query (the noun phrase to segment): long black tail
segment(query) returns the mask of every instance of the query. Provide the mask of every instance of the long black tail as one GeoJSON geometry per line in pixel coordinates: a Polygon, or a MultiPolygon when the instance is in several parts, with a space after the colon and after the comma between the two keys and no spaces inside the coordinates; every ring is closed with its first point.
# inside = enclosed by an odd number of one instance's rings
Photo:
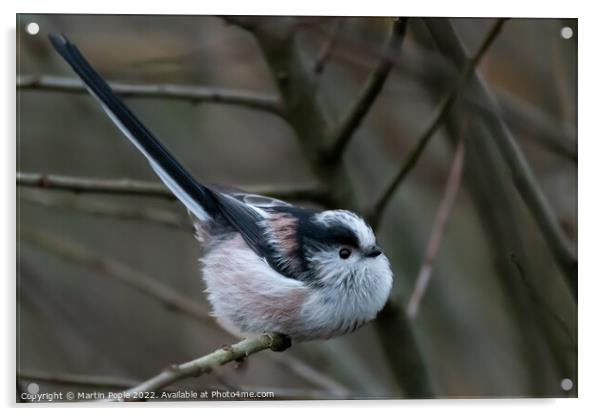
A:
{"type": "Polygon", "coordinates": [[[218,211],[213,193],[207,188],[196,181],[129,109],[104,80],[91,66],[80,52],[77,47],[64,36],[51,35],[49,37],[52,44],[59,53],[70,65],[83,81],[89,90],[101,103],[104,109],[109,116],[128,138],[147,158],[151,166],[166,185],[183,204],[197,217],[201,220],[206,220],[214,216],[218,211]]]}
{"type": "Polygon", "coordinates": [[[51,35],[49,37],[53,46],[81,78],[91,93],[99,100],[107,114],[137,148],[145,155],[154,171],[179,200],[198,218],[203,221],[214,218],[220,213],[235,228],[239,231],[251,248],[260,256],[271,260],[271,249],[265,238],[265,231],[262,226],[263,216],[258,210],[230,196],[204,186],[196,181],[126,106],[99,74],[91,66],[77,48],[64,36],[51,35]]]}

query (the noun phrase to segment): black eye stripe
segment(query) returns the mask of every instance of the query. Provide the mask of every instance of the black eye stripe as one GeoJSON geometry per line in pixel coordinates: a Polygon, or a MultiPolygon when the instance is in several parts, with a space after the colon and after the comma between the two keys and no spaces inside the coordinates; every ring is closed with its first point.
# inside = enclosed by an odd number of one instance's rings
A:
{"type": "Polygon", "coordinates": [[[307,267],[306,258],[316,251],[332,250],[338,254],[340,249],[345,248],[352,250],[361,250],[359,238],[349,224],[338,222],[324,222],[315,220],[315,215],[305,217],[296,215],[299,220],[299,224],[297,230],[297,235],[299,247],[299,251],[304,259],[303,264],[307,267]]]}
{"type": "Polygon", "coordinates": [[[355,233],[348,228],[344,226],[339,226],[337,225],[328,227],[325,237],[325,243],[329,243],[335,245],[347,245],[355,248],[359,248],[359,241],[355,233]]]}

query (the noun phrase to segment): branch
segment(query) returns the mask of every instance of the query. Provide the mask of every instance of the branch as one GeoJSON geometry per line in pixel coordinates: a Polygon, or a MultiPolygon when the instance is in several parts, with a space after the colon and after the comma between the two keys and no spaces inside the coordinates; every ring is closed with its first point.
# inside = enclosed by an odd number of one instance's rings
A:
{"type": "Polygon", "coordinates": [[[459,140],[450,171],[443,198],[439,207],[431,235],[427,247],[424,259],[409,302],[406,311],[408,318],[412,320],[416,318],[420,304],[429,283],[432,273],[433,265],[443,239],[444,234],[459,190],[463,172],[465,153],[465,146],[462,132],[459,140]]]}
{"type": "Polygon", "coordinates": [[[332,143],[331,147],[326,149],[323,156],[325,160],[332,160],[341,158],[355,131],[359,126],[363,120],[382,89],[385,82],[399,54],[401,45],[405,36],[408,18],[396,18],[392,28],[391,34],[385,52],[378,63],[369,76],[357,100],[351,104],[342,120],[334,129],[329,142],[332,143]]]}
{"type": "MultiPolygon", "coordinates": [[[[556,262],[563,273],[567,284],[575,301],[577,300],[577,259],[570,242],[563,232],[544,194],[540,188],[526,159],[509,129],[500,114],[499,105],[488,85],[481,77],[477,76],[471,84],[471,88],[477,99],[489,108],[489,116],[484,118],[493,140],[509,169],[515,186],[539,228],[556,262]]],[[[432,19],[426,19],[425,23],[435,41],[444,55],[452,61],[456,68],[463,68],[466,64],[466,52],[464,46],[448,20],[432,19]]]]}
{"type": "MultiPolygon", "coordinates": [[[[17,172],[16,177],[18,186],[68,191],[78,193],[96,193],[163,198],[174,201],[176,197],[160,182],[155,182],[126,179],[109,179],[85,178],[51,174],[45,174],[22,172],[17,172]]],[[[320,202],[327,198],[326,193],[313,187],[295,187],[277,188],[270,186],[247,186],[248,192],[273,197],[279,199],[295,201],[311,201],[320,202]]]]}
{"type": "Polygon", "coordinates": [[[17,373],[18,378],[29,380],[67,385],[97,388],[114,389],[126,389],[138,384],[138,383],[133,380],[117,377],[109,376],[87,375],[68,374],[56,373],[48,373],[40,371],[24,371],[22,370],[17,373]]]}
{"type": "Polygon", "coordinates": [[[330,394],[348,395],[352,393],[342,384],[323,373],[310,366],[303,361],[290,356],[276,355],[272,355],[272,360],[316,386],[318,386],[326,391],[330,394]]]}
{"type": "Polygon", "coordinates": [[[171,200],[176,200],[175,196],[160,182],[152,182],[127,179],[104,179],[75,177],[51,174],[44,174],[24,172],[17,172],[16,177],[17,185],[25,187],[41,188],[43,189],[68,191],[78,193],[94,193],[153,197],[163,198],[171,200]]]}
{"type": "Polygon", "coordinates": [[[320,75],[323,71],[327,63],[331,56],[331,53],[336,42],[337,36],[342,27],[343,23],[343,18],[336,18],[328,36],[321,49],[315,62],[313,70],[316,75],[320,75]]]}
{"type": "Polygon", "coordinates": [[[91,215],[108,217],[121,220],[140,221],[144,221],[163,226],[169,228],[189,231],[193,230],[192,221],[187,217],[177,214],[171,210],[143,206],[131,206],[131,204],[122,204],[115,201],[97,201],[79,198],[65,197],[50,193],[28,192],[23,191],[19,193],[18,198],[19,202],[27,202],[53,209],[59,209],[74,210],[91,215]]]}
{"type": "MultiPolygon", "coordinates": [[[[133,84],[110,81],[110,86],[117,94],[123,97],[142,98],[154,98],[189,101],[194,104],[202,102],[209,102],[242,106],[271,113],[282,118],[282,107],[277,97],[270,95],[260,94],[228,88],[169,84],[133,84]]],[[[71,93],[89,93],[80,80],[76,78],[47,75],[22,75],[17,78],[17,89],[71,93]]]]}
{"type": "Polygon", "coordinates": [[[459,77],[455,85],[442,100],[438,107],[439,109],[428,127],[419,138],[402,163],[400,170],[383,193],[368,216],[371,224],[376,230],[380,224],[384,211],[398,188],[408,174],[416,164],[428,144],[442,123],[458,97],[465,83],[471,78],[482,58],[499,34],[503,25],[507,19],[498,19],[485,37],[478,50],[472,58],[467,60],[459,77]]]}
{"type": "Polygon", "coordinates": [[[99,257],[98,254],[74,242],[63,239],[44,232],[36,231],[20,226],[19,236],[32,244],[65,260],[100,272],[144,294],[157,301],[173,312],[177,312],[203,324],[209,324],[213,327],[217,326],[215,320],[208,316],[207,311],[200,307],[198,303],[187,298],[168,286],[161,283],[156,279],[137,271],[122,263],[112,259],[99,257]]]}
{"type": "Polygon", "coordinates": [[[226,346],[214,352],[207,355],[185,363],[173,365],[151,378],[130,389],[124,391],[121,395],[125,401],[139,401],[144,399],[144,393],[149,392],[155,392],[180,380],[191,377],[197,377],[203,374],[209,373],[217,367],[222,366],[232,361],[244,359],[253,354],[263,350],[270,349],[274,351],[282,351],[290,347],[290,340],[286,337],[280,334],[272,333],[266,333],[252,338],[248,338],[230,346],[226,346]]]}
{"type": "Polygon", "coordinates": [[[435,397],[432,379],[428,366],[426,365],[427,359],[424,349],[420,347],[415,331],[400,305],[391,298],[379,313],[375,321],[375,325],[384,350],[388,358],[391,370],[397,379],[402,391],[409,397],[415,399],[427,399],[435,397]],[[408,381],[403,383],[403,379],[408,381]]]}

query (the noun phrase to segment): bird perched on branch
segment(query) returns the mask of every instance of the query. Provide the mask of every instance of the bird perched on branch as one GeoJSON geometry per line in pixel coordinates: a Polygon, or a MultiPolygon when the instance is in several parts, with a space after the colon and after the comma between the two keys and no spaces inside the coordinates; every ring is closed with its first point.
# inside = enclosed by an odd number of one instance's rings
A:
{"type": "Polygon", "coordinates": [[[146,158],[157,175],[191,213],[203,251],[201,260],[203,276],[214,315],[225,328],[239,336],[264,332],[279,332],[296,341],[328,338],[351,332],[373,319],[386,303],[392,284],[392,274],[388,260],[376,244],[374,232],[357,214],[343,210],[316,211],[294,206],[280,200],[239,192],[229,192],[197,182],[128,108],[71,42],[63,36],[50,35],[50,41],[58,52],[71,66],[116,125],[146,158]]]}

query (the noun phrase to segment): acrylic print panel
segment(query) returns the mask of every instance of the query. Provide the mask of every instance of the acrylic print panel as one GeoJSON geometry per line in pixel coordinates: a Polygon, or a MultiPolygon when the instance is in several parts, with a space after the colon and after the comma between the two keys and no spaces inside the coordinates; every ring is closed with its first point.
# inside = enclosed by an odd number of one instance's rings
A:
{"type": "Polygon", "coordinates": [[[18,207],[17,402],[113,400],[218,400],[572,397],[577,396],[576,269],[577,179],[576,120],[577,20],[567,19],[150,16],[17,15],[17,201],[18,207]],[[99,78],[106,79],[127,109],[99,78]]]}

